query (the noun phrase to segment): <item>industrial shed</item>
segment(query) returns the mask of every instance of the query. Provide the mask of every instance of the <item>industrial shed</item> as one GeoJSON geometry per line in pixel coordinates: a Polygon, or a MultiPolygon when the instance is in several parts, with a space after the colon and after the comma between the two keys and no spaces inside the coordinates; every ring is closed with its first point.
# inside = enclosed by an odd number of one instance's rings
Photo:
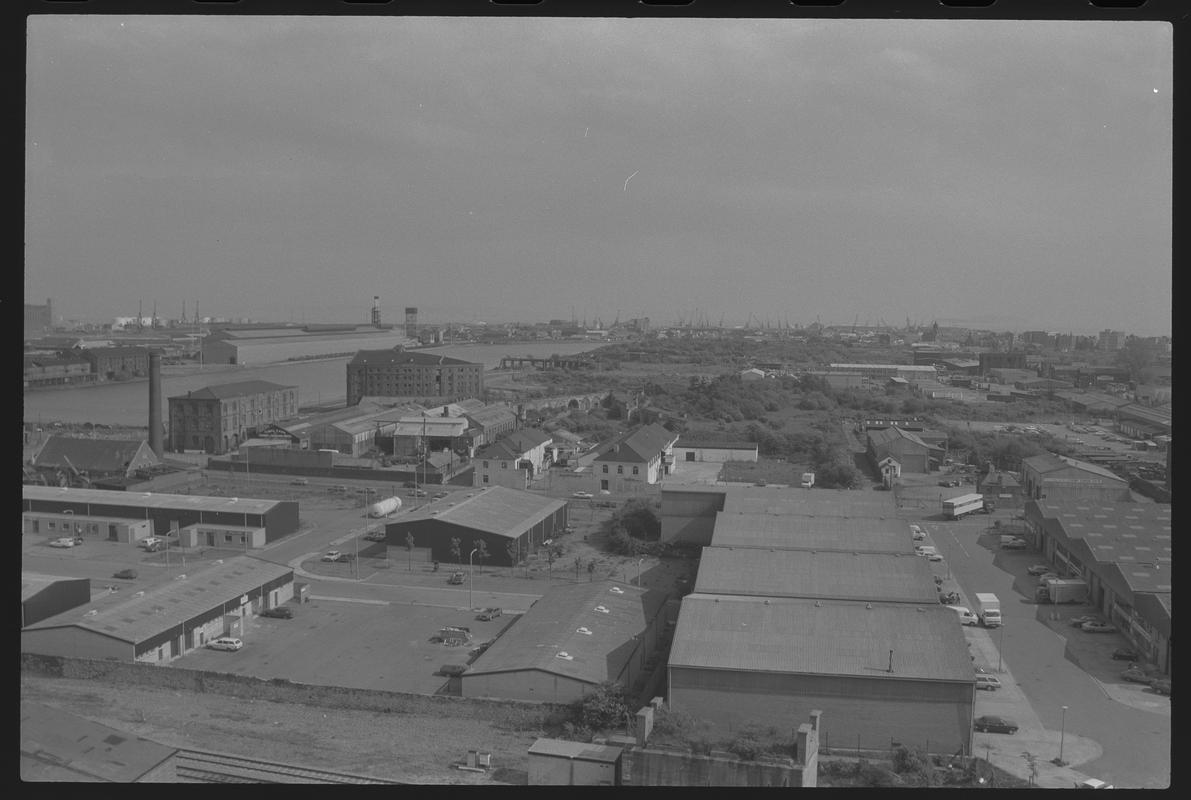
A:
{"type": "Polygon", "coordinates": [[[905,555],[748,548],[708,547],[703,549],[694,591],[703,594],[858,600],[885,603],[937,604],[937,595],[929,566],[924,559],[911,554],[905,555]]]}
{"type": "Polygon", "coordinates": [[[912,538],[907,521],[894,517],[849,517],[716,512],[710,545],[716,547],[783,549],[912,555],[914,551],[912,538]]]}
{"type": "Polygon", "coordinates": [[[754,442],[706,442],[695,439],[681,437],[673,444],[675,463],[688,462],[713,462],[742,461],[754,462],[758,461],[759,445],[754,442]]]}
{"type": "Polygon", "coordinates": [[[90,579],[52,576],[30,572],[21,572],[21,628],[91,602],[90,579]]]}
{"type": "Polygon", "coordinates": [[[21,700],[20,708],[20,777],[23,782],[106,782],[117,783],[177,781],[177,750],[125,731],[112,728],[77,715],[39,703],[21,700]]]}
{"type": "Polygon", "coordinates": [[[385,526],[387,544],[394,546],[407,547],[406,535],[413,534],[415,548],[428,548],[434,561],[468,564],[468,553],[482,541],[487,553],[487,559],[474,558],[473,564],[511,566],[537,550],[545,539],[551,539],[566,528],[568,503],[517,490],[496,486],[474,490],[462,496],[458,493],[427,504],[385,526]],[[451,551],[451,539],[460,539],[458,556],[451,551]],[[515,543],[517,551],[516,559],[508,550],[515,543]]]}
{"type": "Polygon", "coordinates": [[[550,589],[473,663],[472,668],[462,676],[462,694],[466,697],[488,697],[559,703],[571,703],[605,682],[615,682],[629,689],[646,674],[645,663],[657,647],[666,599],[665,593],[610,581],[558,585],[550,589]]]}
{"type": "Polygon", "coordinates": [[[317,326],[262,328],[223,328],[204,337],[201,345],[203,360],[209,364],[260,364],[290,361],[319,356],[327,357],[352,355],[362,349],[382,349],[408,345],[414,343],[401,330],[362,326],[346,325],[337,327],[317,326]]]}
{"type": "Polygon", "coordinates": [[[122,593],[101,595],[85,607],[78,607],[25,628],[21,632],[21,652],[80,658],[165,663],[221,635],[241,633],[244,616],[286,603],[293,597],[293,572],[290,568],[244,556],[225,559],[165,583],[128,596],[122,593]]]}
{"type": "Polygon", "coordinates": [[[975,695],[974,674],[964,636],[953,611],[934,602],[920,606],[828,600],[719,596],[695,593],[684,598],[669,658],[669,708],[707,720],[719,734],[738,729],[747,722],[787,729],[792,719],[801,719],[817,708],[823,712],[820,738],[825,748],[854,748],[888,751],[893,741],[937,753],[970,752],[975,695]]]}
{"type": "Polygon", "coordinates": [[[79,517],[104,517],[151,520],[155,536],[196,523],[265,529],[265,541],[271,542],[295,532],[299,526],[298,502],[289,501],[98,490],[23,485],[22,512],[39,512],[60,513],[68,511],[79,517]]]}

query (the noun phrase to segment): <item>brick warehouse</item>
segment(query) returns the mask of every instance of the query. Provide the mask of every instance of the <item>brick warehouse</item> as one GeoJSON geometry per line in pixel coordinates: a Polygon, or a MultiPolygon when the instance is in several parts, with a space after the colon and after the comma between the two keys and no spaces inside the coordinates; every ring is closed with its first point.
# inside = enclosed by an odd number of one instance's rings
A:
{"type": "Polygon", "coordinates": [[[169,445],[173,452],[196,450],[212,454],[223,454],[236,449],[239,444],[267,425],[296,416],[299,408],[298,387],[284,386],[265,381],[253,380],[210,386],[168,399],[169,413],[169,445]]]}
{"type": "Polygon", "coordinates": [[[360,350],[346,366],[347,405],[354,405],[364,396],[390,397],[429,397],[455,399],[481,396],[484,390],[483,365],[426,352],[410,351],[398,347],[387,350],[360,350]]]}

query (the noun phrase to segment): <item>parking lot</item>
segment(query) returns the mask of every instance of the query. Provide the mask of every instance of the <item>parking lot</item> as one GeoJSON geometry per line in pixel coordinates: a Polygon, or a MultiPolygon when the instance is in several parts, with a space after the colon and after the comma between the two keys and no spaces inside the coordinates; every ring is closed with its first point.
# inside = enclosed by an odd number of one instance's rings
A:
{"type": "Polygon", "coordinates": [[[448,679],[435,674],[443,664],[468,664],[470,649],[494,638],[518,618],[507,614],[490,621],[479,621],[476,614],[451,609],[361,601],[315,600],[300,605],[290,604],[294,611],[293,619],[249,618],[242,636],[243,649],[233,652],[198,649],[173,661],[171,666],[255,676],[264,679],[281,678],[300,683],[427,694],[443,691],[448,679]],[[468,627],[472,638],[467,645],[450,646],[429,641],[444,626],[468,627]]]}

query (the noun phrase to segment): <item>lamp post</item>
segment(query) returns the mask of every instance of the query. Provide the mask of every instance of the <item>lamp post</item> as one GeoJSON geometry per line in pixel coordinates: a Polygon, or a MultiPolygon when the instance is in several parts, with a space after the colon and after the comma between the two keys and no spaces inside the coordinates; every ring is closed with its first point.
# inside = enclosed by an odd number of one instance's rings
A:
{"type": "Polygon", "coordinates": [[[638,561],[638,565],[637,584],[639,588],[641,585],[641,569],[642,563],[644,559],[639,557],[638,561]]]}
{"type": "Polygon", "coordinates": [[[473,548],[469,554],[469,611],[473,608],[474,570],[472,558],[479,548],[473,548]]]}
{"type": "Polygon", "coordinates": [[[1061,766],[1065,763],[1063,760],[1063,754],[1065,734],[1065,716],[1068,706],[1065,705],[1061,706],[1062,714],[1061,725],[1060,748],[1059,756],[1057,761],[1057,765],[1061,766]]]}
{"type": "Polygon", "coordinates": [[[1002,624],[998,628],[998,666],[997,671],[999,674],[1002,670],[1002,658],[1004,625],[1002,620],[1002,624]]]}

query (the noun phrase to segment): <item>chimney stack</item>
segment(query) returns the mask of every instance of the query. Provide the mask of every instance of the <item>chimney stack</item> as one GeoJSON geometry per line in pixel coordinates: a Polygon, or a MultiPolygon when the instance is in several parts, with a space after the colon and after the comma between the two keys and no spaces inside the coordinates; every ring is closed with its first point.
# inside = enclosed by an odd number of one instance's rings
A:
{"type": "Polygon", "coordinates": [[[163,456],[163,431],[161,401],[161,352],[151,351],[149,357],[149,445],[152,451],[159,457],[163,456]]]}

